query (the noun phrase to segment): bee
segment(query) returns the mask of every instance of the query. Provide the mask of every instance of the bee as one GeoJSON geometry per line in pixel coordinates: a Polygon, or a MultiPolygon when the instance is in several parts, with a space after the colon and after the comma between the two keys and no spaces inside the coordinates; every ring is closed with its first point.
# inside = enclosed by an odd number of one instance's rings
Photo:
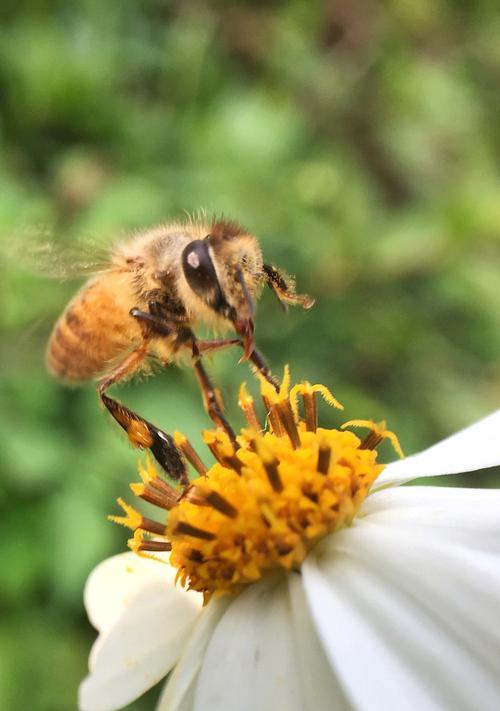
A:
{"type": "Polygon", "coordinates": [[[315,302],[310,296],[295,294],[294,281],[275,267],[264,262],[258,239],[235,221],[215,220],[211,222],[200,220],[160,225],[139,233],[115,245],[105,266],[95,274],[71,300],[53,328],[47,347],[46,362],[52,374],[66,383],[75,384],[97,379],[97,392],[104,406],[126,432],[133,445],[150,449],[159,464],[174,478],[178,478],[181,464],[174,444],[170,436],[107,394],[111,386],[147,368],[152,359],[166,365],[190,358],[201,388],[206,411],[215,424],[225,430],[234,443],[235,435],[224,416],[222,404],[204,366],[203,355],[233,346],[241,346],[252,368],[274,383],[269,369],[254,343],[255,304],[265,284],[271,287],[284,307],[294,303],[309,309],[315,302]],[[200,326],[212,328],[219,336],[233,330],[238,337],[201,340],[194,333],[200,326]]]}

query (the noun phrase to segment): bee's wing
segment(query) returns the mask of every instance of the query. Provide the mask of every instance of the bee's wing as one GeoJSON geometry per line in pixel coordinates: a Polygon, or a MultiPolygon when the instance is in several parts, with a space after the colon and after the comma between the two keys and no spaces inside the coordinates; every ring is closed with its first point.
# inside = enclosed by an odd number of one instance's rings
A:
{"type": "Polygon", "coordinates": [[[5,233],[0,238],[0,261],[3,265],[22,270],[34,275],[61,280],[67,280],[79,277],[87,277],[100,272],[109,267],[110,257],[110,247],[91,239],[64,240],[58,237],[55,231],[48,227],[28,227],[5,233]]]}

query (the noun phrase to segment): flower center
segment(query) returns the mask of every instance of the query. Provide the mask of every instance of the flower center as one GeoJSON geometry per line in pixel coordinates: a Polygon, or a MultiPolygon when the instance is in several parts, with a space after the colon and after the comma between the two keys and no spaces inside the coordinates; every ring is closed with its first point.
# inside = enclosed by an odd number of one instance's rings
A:
{"type": "Polygon", "coordinates": [[[176,434],[176,444],[200,475],[182,492],[177,492],[159,476],[148,460],[148,469],[141,469],[143,484],[132,484],[132,490],[139,496],[170,511],[165,525],[146,518],[119,500],[127,516],[110,518],[135,530],[130,546],[139,553],[150,555],[156,551],[171,550],[170,563],[178,569],[178,579],[183,586],[204,593],[205,603],[214,595],[230,594],[259,579],[269,570],[299,568],[309,550],[323,537],[350,524],[384,465],[377,464],[376,446],[387,436],[400,452],[395,435],[374,423],[357,420],[345,425],[367,426],[371,431],[363,441],[351,431],[317,428],[316,393],[321,393],[332,406],[341,407],[325,387],[302,383],[288,392],[288,370],[278,394],[266,381],[262,385],[262,394],[268,416],[268,430],[261,430],[252,399],[242,385],[239,403],[250,427],[241,430],[236,451],[226,433],[220,430],[204,432],[204,439],[217,461],[208,471],[184,436],[176,434]],[[297,397],[300,393],[303,400],[303,418],[298,413],[297,397]]]}

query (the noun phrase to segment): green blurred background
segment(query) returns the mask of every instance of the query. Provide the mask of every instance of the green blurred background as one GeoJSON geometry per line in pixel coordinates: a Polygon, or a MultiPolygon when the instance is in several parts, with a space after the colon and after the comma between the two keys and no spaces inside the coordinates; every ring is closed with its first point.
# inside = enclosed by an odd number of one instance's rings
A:
{"type": "MultiPolygon", "coordinates": [[[[318,303],[310,313],[295,309],[284,319],[272,295],[266,293],[259,307],[257,340],[277,372],[290,360],[294,376],[327,383],[346,406],[346,417],[387,418],[410,453],[495,409],[500,404],[500,173],[500,19],[495,4],[481,0],[389,0],[381,4],[368,0],[214,3],[199,1],[3,0],[0,11],[0,231],[2,254],[13,254],[12,246],[29,226],[52,225],[54,242],[62,247],[85,239],[103,241],[201,207],[237,218],[260,237],[266,257],[297,276],[299,290],[315,294],[318,303]]],[[[127,532],[105,521],[134,475],[135,454],[99,408],[93,387],[65,390],[45,373],[42,354],[52,323],[79,283],[52,282],[23,270],[11,257],[1,270],[1,373],[0,708],[60,711],[76,708],[75,694],[94,634],[86,620],[81,599],[85,577],[100,559],[124,549],[127,532]]],[[[172,370],[116,390],[122,399],[168,430],[181,429],[199,443],[199,430],[207,424],[191,371],[172,370]]],[[[236,352],[215,357],[210,369],[228,399],[234,400],[240,379],[250,379],[245,365],[236,366],[236,352]]],[[[497,471],[462,480],[482,487],[497,482],[497,471]]],[[[129,708],[152,709],[155,691],[129,708]]],[[[322,416],[333,425],[339,418],[325,409],[322,416]]]]}

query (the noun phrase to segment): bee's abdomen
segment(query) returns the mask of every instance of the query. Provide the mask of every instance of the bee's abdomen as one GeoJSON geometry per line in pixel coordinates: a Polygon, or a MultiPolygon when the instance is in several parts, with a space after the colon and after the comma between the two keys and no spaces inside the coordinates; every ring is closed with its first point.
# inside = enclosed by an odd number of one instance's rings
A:
{"type": "Polygon", "coordinates": [[[129,316],[128,309],[119,303],[107,286],[96,281],[86,287],[74,297],[55,325],[48,344],[46,358],[48,369],[57,377],[63,380],[77,383],[92,379],[109,369],[110,363],[127,350],[133,343],[134,336],[139,335],[138,328],[133,319],[129,316]]]}

